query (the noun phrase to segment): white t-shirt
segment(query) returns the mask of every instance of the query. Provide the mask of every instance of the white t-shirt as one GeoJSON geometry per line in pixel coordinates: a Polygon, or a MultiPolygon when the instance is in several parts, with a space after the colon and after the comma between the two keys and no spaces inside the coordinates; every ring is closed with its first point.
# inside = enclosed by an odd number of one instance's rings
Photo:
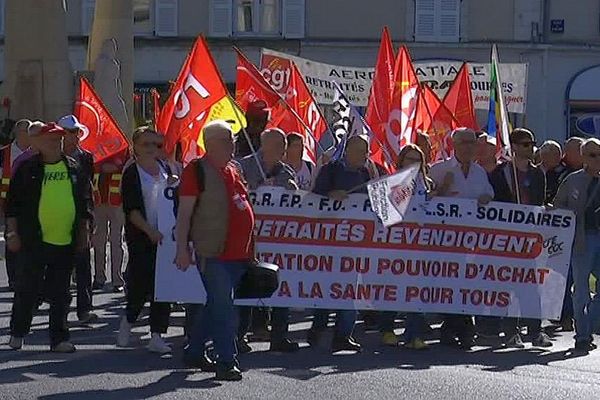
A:
{"type": "Polygon", "coordinates": [[[453,181],[444,197],[451,197],[473,199],[477,199],[483,195],[488,195],[494,198],[494,191],[489,181],[486,171],[479,165],[474,162],[470,163],[468,174],[465,178],[460,165],[455,157],[453,157],[447,160],[438,162],[431,167],[430,172],[431,177],[438,187],[442,186],[446,173],[450,172],[453,176],[453,181]]]}
{"type": "Polygon", "coordinates": [[[155,177],[150,174],[138,165],[136,166],[139,172],[146,215],[146,222],[156,229],[158,229],[158,197],[163,192],[166,187],[168,177],[165,171],[161,168],[159,168],[159,175],[155,177]]]}
{"type": "Polygon", "coordinates": [[[296,171],[296,178],[299,189],[308,191],[312,190],[312,188],[314,177],[315,166],[311,163],[311,169],[308,165],[308,161],[302,160],[302,168],[298,171],[296,171]]]}

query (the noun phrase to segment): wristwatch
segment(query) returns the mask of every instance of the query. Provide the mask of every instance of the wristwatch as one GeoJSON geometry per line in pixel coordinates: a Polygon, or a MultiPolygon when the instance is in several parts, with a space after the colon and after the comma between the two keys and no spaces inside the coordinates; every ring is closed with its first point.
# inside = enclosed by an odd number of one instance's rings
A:
{"type": "Polygon", "coordinates": [[[4,235],[5,239],[7,239],[7,240],[12,238],[13,237],[17,236],[17,233],[14,231],[9,231],[11,232],[6,232],[4,235]]]}

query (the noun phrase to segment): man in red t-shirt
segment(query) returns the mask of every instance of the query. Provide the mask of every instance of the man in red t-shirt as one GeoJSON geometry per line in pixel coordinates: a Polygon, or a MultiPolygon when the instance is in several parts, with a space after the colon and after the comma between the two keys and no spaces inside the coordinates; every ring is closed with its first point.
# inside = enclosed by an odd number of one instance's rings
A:
{"type": "Polygon", "coordinates": [[[233,137],[230,125],[224,121],[215,121],[206,125],[203,131],[206,154],[200,159],[193,161],[184,169],[179,190],[179,202],[176,231],[177,249],[176,263],[179,269],[186,270],[192,262],[192,250],[189,245],[189,237],[192,241],[207,294],[207,303],[205,307],[200,307],[193,319],[194,323],[185,356],[185,363],[209,371],[216,371],[216,378],[222,380],[240,380],[242,376],[236,358],[237,311],[233,303],[233,293],[247,269],[247,262],[254,257],[253,240],[254,214],[248,199],[248,193],[237,167],[232,161],[234,146],[233,137]],[[216,367],[205,354],[205,343],[209,336],[213,339],[217,358],[216,367]]]}

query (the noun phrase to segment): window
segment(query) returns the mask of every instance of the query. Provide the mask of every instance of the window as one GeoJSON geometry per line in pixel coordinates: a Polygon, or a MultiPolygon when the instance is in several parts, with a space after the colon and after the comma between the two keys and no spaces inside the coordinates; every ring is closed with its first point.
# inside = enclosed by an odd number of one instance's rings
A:
{"type": "Polygon", "coordinates": [[[275,36],[282,36],[286,38],[303,38],[305,30],[305,0],[210,0],[209,30],[212,37],[248,36],[253,37],[262,36],[266,37],[275,36]]]}
{"type": "Polygon", "coordinates": [[[134,34],[139,35],[152,35],[154,31],[153,17],[151,0],[133,0],[133,20],[134,18],[133,26],[134,34]]]}
{"type": "Polygon", "coordinates": [[[420,41],[443,42],[458,42],[460,39],[460,6],[461,0],[415,0],[415,40],[420,41]]]}
{"type": "Polygon", "coordinates": [[[247,34],[250,35],[279,35],[281,31],[280,24],[281,20],[280,7],[280,0],[235,0],[234,22],[235,32],[241,35],[247,34]]]}

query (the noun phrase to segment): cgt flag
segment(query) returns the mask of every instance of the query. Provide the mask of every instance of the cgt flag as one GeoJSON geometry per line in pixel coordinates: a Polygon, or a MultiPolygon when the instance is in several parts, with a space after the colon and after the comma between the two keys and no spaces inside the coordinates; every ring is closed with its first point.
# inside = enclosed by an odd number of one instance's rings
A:
{"type": "Polygon", "coordinates": [[[192,50],[182,68],[167,100],[161,111],[157,128],[166,135],[165,149],[168,154],[172,154],[175,150],[177,143],[181,143],[185,164],[196,156],[203,155],[201,131],[205,124],[217,118],[226,120],[232,125],[232,130],[236,133],[246,126],[246,121],[242,111],[231,100],[204,38],[200,36],[196,41],[192,50]]]}
{"type": "Polygon", "coordinates": [[[126,153],[129,146],[129,142],[110,113],[106,108],[97,94],[89,82],[83,76],[80,79],[79,92],[74,107],[74,114],[80,121],[86,127],[80,140],[82,148],[92,153],[94,158],[94,162],[98,163],[116,155],[126,153]]]}
{"type": "MultiPolygon", "coordinates": [[[[414,164],[396,173],[371,182],[367,184],[367,188],[370,202],[373,210],[380,219],[385,227],[389,227],[403,221],[410,203],[414,196],[421,196],[417,190],[417,178],[419,174],[419,164],[414,164]]],[[[425,201],[424,197],[419,201],[425,201]]]]}
{"type": "Polygon", "coordinates": [[[475,114],[471,88],[471,83],[469,75],[468,63],[463,63],[449,90],[446,94],[443,100],[444,104],[457,120],[459,125],[472,129],[476,131],[479,130],[475,114]]]}

